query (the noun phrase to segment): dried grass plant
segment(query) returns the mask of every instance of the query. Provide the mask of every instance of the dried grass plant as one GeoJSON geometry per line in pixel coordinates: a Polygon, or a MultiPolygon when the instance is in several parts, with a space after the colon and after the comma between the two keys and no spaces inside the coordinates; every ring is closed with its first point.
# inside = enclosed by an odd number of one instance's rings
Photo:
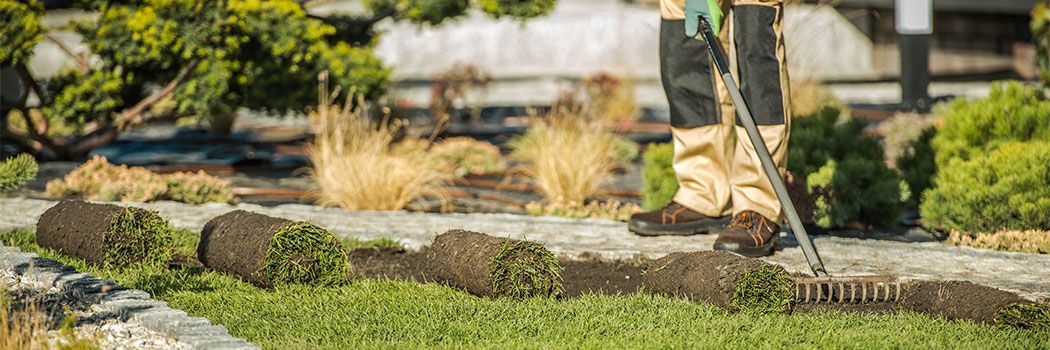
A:
{"type": "Polygon", "coordinates": [[[569,207],[582,206],[588,198],[594,196],[611,177],[611,171],[615,164],[612,155],[614,147],[615,134],[606,130],[601,121],[590,120],[580,115],[581,110],[572,108],[557,108],[543,118],[534,118],[532,125],[524,135],[509,142],[508,146],[512,149],[511,158],[525,163],[524,171],[539,187],[547,200],[553,203],[569,207]]]}
{"type": "Polygon", "coordinates": [[[46,323],[47,317],[46,313],[38,309],[34,304],[24,308],[15,308],[6,288],[0,287],[0,350],[42,349],[46,344],[45,335],[48,328],[46,323]]]}
{"type": "Polygon", "coordinates": [[[969,246],[977,248],[1029,253],[1050,254],[1050,231],[1036,230],[1027,230],[1023,231],[1005,230],[989,234],[985,233],[978,233],[975,237],[953,230],[949,232],[948,242],[954,245],[961,246],[969,246]]]}
{"type": "Polygon", "coordinates": [[[308,114],[317,132],[313,141],[307,144],[307,153],[313,164],[311,175],[321,188],[319,203],[326,206],[337,206],[351,210],[401,210],[413,200],[425,194],[439,194],[447,185],[450,175],[436,170],[427,160],[428,141],[409,138],[399,144],[395,139],[402,124],[396,120],[390,122],[388,113],[379,124],[373,123],[363,99],[358,98],[355,103],[349,98],[340,106],[336,101],[340,90],[328,91],[326,73],[319,75],[319,107],[308,114]]]}

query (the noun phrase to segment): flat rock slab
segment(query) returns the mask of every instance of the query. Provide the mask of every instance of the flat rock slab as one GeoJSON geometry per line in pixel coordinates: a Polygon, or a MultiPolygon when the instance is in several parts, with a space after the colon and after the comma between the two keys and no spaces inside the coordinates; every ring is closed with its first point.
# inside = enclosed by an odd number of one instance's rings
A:
{"type": "MultiPolygon", "coordinates": [[[[414,249],[430,245],[434,236],[451,229],[464,229],[493,235],[541,242],[558,255],[577,258],[587,251],[609,259],[625,259],[642,256],[656,259],[672,252],[710,250],[715,238],[714,234],[683,237],[642,237],[629,233],[625,223],[606,220],[527,216],[508,214],[441,214],[406,212],[356,212],[339,209],[293,204],[270,207],[242,203],[238,205],[210,204],[195,206],[170,201],[133,205],[158,211],[176,227],[199,230],[212,218],[233,210],[242,209],[293,220],[309,221],[338,235],[366,239],[389,238],[398,241],[407,248],[414,249]]],[[[938,242],[911,243],[883,240],[829,236],[815,236],[814,242],[829,273],[836,276],[886,274],[897,275],[906,280],[917,279],[963,280],[1016,292],[1029,299],[1050,303],[1050,255],[1004,252],[954,246],[938,242]]],[[[2,198],[0,202],[0,228],[34,227],[39,215],[58,202],[49,200],[2,198]]],[[[790,272],[810,272],[804,257],[792,235],[783,235],[784,249],[762,260],[783,266],[790,272]]]]}

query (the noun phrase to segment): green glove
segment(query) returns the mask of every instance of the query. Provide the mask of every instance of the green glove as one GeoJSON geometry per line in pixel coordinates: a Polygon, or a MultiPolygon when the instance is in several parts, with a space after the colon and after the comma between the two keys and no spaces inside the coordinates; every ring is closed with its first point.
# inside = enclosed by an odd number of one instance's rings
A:
{"type": "MultiPolygon", "coordinates": [[[[716,37],[719,35],[721,21],[723,14],[717,0],[686,0],[685,5],[683,9],[685,14],[685,34],[690,37],[696,37],[699,29],[699,16],[705,17],[710,24],[716,37]]],[[[702,36],[697,39],[703,40],[702,36]]]]}

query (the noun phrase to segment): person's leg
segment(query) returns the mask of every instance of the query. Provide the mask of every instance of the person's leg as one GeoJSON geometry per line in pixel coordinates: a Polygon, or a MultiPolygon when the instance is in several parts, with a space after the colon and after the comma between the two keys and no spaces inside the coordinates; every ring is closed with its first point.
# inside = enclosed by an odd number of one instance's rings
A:
{"type": "MultiPolygon", "coordinates": [[[[733,9],[734,16],[733,29],[741,92],[758,127],[763,139],[782,177],[786,169],[787,147],[789,135],[790,111],[784,41],[782,36],[783,0],[736,0],[733,9]]],[[[730,182],[734,219],[730,227],[720,233],[714,249],[733,251],[745,255],[758,256],[771,254],[779,243],[779,225],[782,209],[745,130],[738,122],[736,128],[737,140],[730,172],[730,182]]]]}
{"type": "MultiPolygon", "coordinates": [[[[673,166],[680,186],[672,202],[665,208],[633,216],[629,223],[630,231],[644,235],[676,234],[683,235],[718,231],[727,223],[730,212],[728,171],[733,149],[732,119],[722,117],[734,115],[728,96],[720,97],[715,87],[716,75],[705,42],[684,36],[683,0],[661,0],[660,58],[662,83],[669,103],[674,152],[673,166]]],[[[719,36],[725,40],[729,30],[725,25],[719,36]]]]}

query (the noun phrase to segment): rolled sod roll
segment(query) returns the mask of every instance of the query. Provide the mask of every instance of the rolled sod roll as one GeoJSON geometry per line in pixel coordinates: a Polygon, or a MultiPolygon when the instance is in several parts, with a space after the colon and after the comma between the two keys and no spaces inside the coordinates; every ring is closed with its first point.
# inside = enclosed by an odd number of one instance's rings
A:
{"type": "Polygon", "coordinates": [[[561,267],[551,252],[539,243],[495,237],[480,233],[463,230],[451,230],[436,237],[426,256],[427,276],[439,282],[443,282],[457,288],[461,288],[476,296],[523,298],[535,296],[550,297],[559,297],[562,293],[561,267]]]}
{"type": "Polygon", "coordinates": [[[64,254],[79,258],[91,263],[107,267],[119,268],[145,262],[166,262],[170,260],[172,249],[172,230],[166,221],[154,211],[132,207],[125,207],[109,204],[99,204],[76,200],[67,200],[59,203],[45,211],[37,222],[36,237],[39,246],[56,250],[64,254]]]}
{"type": "Polygon", "coordinates": [[[790,311],[794,298],[794,281],[782,267],[764,262],[760,260],[720,251],[702,251],[700,252],[675,252],[654,261],[642,277],[643,288],[649,293],[666,296],[680,296],[695,301],[704,301],[731,311],[754,311],[770,313],[781,313],[790,311]]]}
{"type": "Polygon", "coordinates": [[[901,310],[937,315],[953,320],[964,319],[986,324],[1026,328],[1035,328],[1050,329],[1050,307],[1027,300],[1014,293],[964,281],[914,281],[903,284],[902,289],[901,310]]]}
{"type": "Polygon", "coordinates": [[[244,280],[258,286],[267,287],[292,283],[325,286],[341,285],[347,282],[351,267],[346,252],[340,243],[331,233],[307,222],[293,221],[241,210],[236,210],[214,218],[204,225],[197,251],[198,257],[202,264],[214,270],[238,276],[244,280]]]}

